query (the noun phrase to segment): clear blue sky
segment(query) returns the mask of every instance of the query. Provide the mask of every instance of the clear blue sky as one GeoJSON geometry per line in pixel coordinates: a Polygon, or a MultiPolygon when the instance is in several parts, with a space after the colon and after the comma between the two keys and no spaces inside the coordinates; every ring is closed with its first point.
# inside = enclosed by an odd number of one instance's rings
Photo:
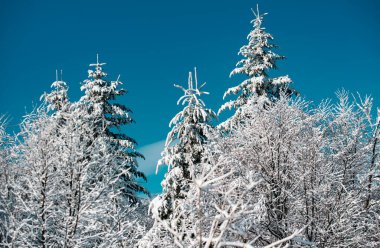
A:
{"type": "Polygon", "coordinates": [[[323,98],[332,97],[337,89],[343,87],[349,90],[374,95],[376,106],[380,101],[380,79],[378,75],[380,64],[380,0],[321,0],[315,1],[283,0],[236,0],[150,1],[112,0],[108,1],[86,0],[35,1],[31,0],[0,0],[0,113],[9,114],[12,118],[11,125],[17,125],[24,113],[32,109],[32,102],[37,103],[41,94],[49,89],[51,82],[55,80],[55,69],[64,69],[64,80],[69,83],[71,99],[76,100],[81,96],[80,84],[87,76],[88,64],[94,62],[98,52],[102,62],[108,62],[105,70],[113,80],[120,74],[125,87],[130,92],[120,101],[133,109],[136,124],[125,130],[138,141],[142,147],[166,138],[169,120],[181,109],[175,103],[182,92],[171,86],[175,83],[185,84],[188,71],[197,66],[200,81],[208,81],[207,89],[212,94],[205,98],[206,104],[216,111],[222,103],[222,95],[227,88],[238,83],[238,78],[228,78],[230,72],[240,58],[237,54],[240,47],[246,43],[246,36],[252,27],[250,21],[253,17],[251,10],[259,3],[261,11],[269,13],[264,20],[264,25],[275,38],[275,43],[279,45],[278,53],[288,58],[279,63],[278,74],[288,74],[294,81],[294,87],[308,99],[318,101],[323,98]]]}

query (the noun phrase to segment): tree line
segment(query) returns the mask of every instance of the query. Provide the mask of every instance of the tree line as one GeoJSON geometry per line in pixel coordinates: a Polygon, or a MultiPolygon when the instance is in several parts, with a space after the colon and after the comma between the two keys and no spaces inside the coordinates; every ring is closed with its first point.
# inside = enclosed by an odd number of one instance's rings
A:
{"type": "Polygon", "coordinates": [[[292,81],[289,76],[270,77],[270,73],[284,57],[274,53],[273,37],[262,25],[264,15],[257,11],[252,22],[253,27],[248,36],[248,44],[243,46],[238,53],[244,58],[238,62],[231,75],[242,74],[246,79],[226,91],[224,98],[229,100],[222,105],[217,114],[206,106],[201,96],[208,94],[204,89],[206,83],[199,84],[196,71],[190,72],[186,86],[174,85],[183,92],[177,103],[185,107],[172,118],[164,150],[157,166],[167,166],[168,170],[162,183],[163,192],[152,198],[140,182],[147,178],[138,168],[137,159],[144,156],[136,150],[137,141],[119,130],[134,122],[129,108],[116,101],[126,93],[120,80],[109,81],[103,69],[105,63],[91,64],[87,79],[81,85],[83,96],[76,102],[69,101],[67,84],[57,78],[52,85],[52,92],[42,94],[41,105],[25,116],[20,125],[20,132],[10,136],[6,131],[6,119],[2,117],[0,123],[0,247],[205,247],[380,247],[380,179],[379,144],[380,111],[374,114],[372,98],[353,95],[344,90],[337,91],[337,101],[326,100],[317,105],[304,99],[291,87],[292,81]],[[232,110],[232,116],[217,125],[217,116],[226,109],[232,110]]]}

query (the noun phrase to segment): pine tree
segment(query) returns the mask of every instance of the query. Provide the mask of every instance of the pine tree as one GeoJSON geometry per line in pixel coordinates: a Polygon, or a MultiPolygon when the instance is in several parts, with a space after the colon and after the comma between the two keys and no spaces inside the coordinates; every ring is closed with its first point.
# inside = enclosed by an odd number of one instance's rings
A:
{"type": "Polygon", "coordinates": [[[226,109],[233,109],[237,111],[232,118],[227,122],[230,126],[240,122],[244,119],[243,115],[243,107],[247,105],[259,103],[263,104],[267,104],[274,101],[279,98],[280,92],[286,90],[290,95],[293,91],[287,87],[293,81],[287,76],[282,76],[273,78],[269,77],[269,70],[277,68],[276,62],[285,58],[273,52],[272,49],[278,47],[270,42],[274,39],[271,34],[267,33],[265,29],[262,25],[263,21],[263,17],[267,13],[260,14],[257,7],[257,13],[254,12],[255,18],[251,22],[253,25],[253,29],[248,35],[248,44],[243,46],[240,50],[238,54],[244,57],[243,59],[238,62],[235,69],[231,72],[230,76],[241,74],[249,77],[236,86],[228,89],[223,96],[224,100],[229,94],[238,95],[236,99],[227,102],[222,105],[217,114],[219,114],[226,109]]]}
{"type": "Polygon", "coordinates": [[[121,192],[121,199],[125,200],[130,203],[137,203],[137,193],[141,192],[147,194],[147,190],[136,182],[138,178],[146,179],[145,175],[137,169],[138,165],[136,158],[140,157],[144,159],[143,155],[136,151],[137,142],[132,138],[122,133],[118,132],[124,125],[128,125],[134,122],[130,115],[132,111],[127,107],[121,104],[113,102],[119,97],[126,94],[126,90],[117,88],[122,84],[119,80],[119,78],[115,81],[109,81],[104,78],[108,75],[101,69],[106,63],[99,63],[98,56],[96,64],[89,64],[96,70],[88,70],[89,77],[80,88],[86,93],[81,99],[81,107],[85,109],[84,121],[95,123],[93,133],[94,138],[101,136],[106,139],[110,150],[114,155],[113,165],[109,165],[115,168],[115,173],[123,173],[122,180],[119,181],[119,189],[121,192]]]}
{"type": "Polygon", "coordinates": [[[172,210],[178,203],[178,200],[184,197],[188,188],[188,182],[199,169],[199,165],[203,159],[204,146],[212,133],[213,127],[211,122],[217,116],[212,110],[205,107],[205,103],[199,97],[209,93],[202,90],[206,83],[198,87],[197,75],[195,70],[195,88],[191,72],[189,73],[187,89],[178,85],[173,85],[184,92],[183,96],[179,98],[177,104],[186,105],[183,110],[177,113],[168,126],[173,126],[167,137],[165,148],[162,153],[162,157],[159,161],[157,166],[164,165],[168,166],[168,171],[162,184],[164,193],[154,200],[156,206],[160,206],[154,210],[161,219],[168,219],[172,210]]]}

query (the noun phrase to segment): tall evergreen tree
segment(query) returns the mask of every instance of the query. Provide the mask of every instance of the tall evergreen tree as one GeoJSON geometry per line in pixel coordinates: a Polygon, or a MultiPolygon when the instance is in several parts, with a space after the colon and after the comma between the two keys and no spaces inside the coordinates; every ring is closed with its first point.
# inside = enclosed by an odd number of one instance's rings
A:
{"type": "Polygon", "coordinates": [[[179,199],[183,198],[188,188],[189,181],[199,168],[197,168],[204,158],[203,157],[204,147],[211,134],[213,129],[211,122],[217,115],[210,109],[206,108],[205,104],[200,98],[202,95],[210,93],[201,90],[207,84],[205,83],[198,87],[197,75],[195,70],[195,82],[193,82],[192,73],[189,73],[187,89],[178,85],[173,85],[184,92],[183,96],[179,98],[177,104],[186,105],[183,110],[177,113],[168,126],[173,126],[167,137],[165,148],[162,154],[162,158],[158,161],[158,166],[163,165],[168,165],[168,171],[162,184],[164,193],[154,201],[160,205],[156,210],[160,218],[165,219],[169,218],[172,209],[177,204],[179,199]]]}
{"type": "Polygon", "coordinates": [[[137,157],[144,158],[143,155],[136,151],[137,142],[132,138],[123,133],[119,132],[123,126],[134,122],[131,116],[131,109],[121,104],[114,102],[118,97],[126,94],[126,90],[117,88],[122,84],[118,79],[115,81],[109,81],[104,78],[108,75],[101,69],[106,63],[100,63],[98,57],[96,64],[89,64],[96,69],[88,71],[88,77],[80,89],[86,93],[80,100],[80,106],[85,109],[84,121],[95,123],[93,133],[94,138],[99,136],[103,137],[107,142],[110,150],[114,154],[113,165],[109,165],[114,168],[116,173],[122,173],[122,179],[118,182],[122,197],[120,199],[126,200],[130,203],[137,203],[137,193],[141,192],[148,194],[145,188],[138,184],[137,179],[141,178],[146,180],[145,175],[138,170],[137,157]]]}
{"type": "MultiPolygon", "coordinates": [[[[217,114],[219,114],[226,109],[233,109],[237,111],[232,118],[226,123],[230,126],[240,122],[244,119],[243,108],[244,106],[257,103],[267,104],[274,101],[279,98],[280,92],[285,90],[289,93],[294,92],[287,87],[292,81],[287,75],[273,78],[269,76],[269,70],[277,68],[276,61],[286,58],[271,51],[273,48],[277,48],[277,46],[271,43],[274,38],[271,34],[267,33],[265,28],[262,25],[263,21],[263,17],[267,13],[260,14],[257,7],[257,13],[254,12],[255,18],[251,22],[253,25],[253,29],[248,35],[248,44],[243,46],[240,50],[238,54],[244,57],[243,59],[238,62],[235,69],[231,72],[230,76],[241,74],[247,76],[247,78],[237,86],[230,88],[224,94],[223,99],[232,94],[234,95],[238,95],[236,99],[227,102],[222,105],[217,114]]],[[[225,128],[230,129],[230,127],[225,128]]]]}

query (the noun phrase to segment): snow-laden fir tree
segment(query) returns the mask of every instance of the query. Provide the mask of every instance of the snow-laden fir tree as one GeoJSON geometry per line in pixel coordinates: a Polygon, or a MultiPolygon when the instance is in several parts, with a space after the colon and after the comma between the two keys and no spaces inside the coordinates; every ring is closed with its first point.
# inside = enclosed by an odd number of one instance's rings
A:
{"type": "Polygon", "coordinates": [[[89,65],[95,70],[88,70],[88,78],[84,82],[81,89],[85,94],[80,101],[86,112],[83,121],[95,123],[94,129],[92,134],[94,138],[101,136],[106,139],[110,150],[114,153],[114,165],[109,165],[119,169],[118,173],[123,173],[122,179],[119,181],[120,199],[126,200],[130,203],[137,203],[137,192],[148,193],[145,188],[136,181],[140,178],[146,180],[145,175],[138,170],[138,164],[136,159],[139,157],[143,158],[143,155],[136,151],[137,142],[132,138],[123,133],[119,132],[123,126],[135,122],[130,115],[132,111],[127,107],[114,101],[119,97],[126,94],[126,90],[118,88],[122,84],[118,79],[115,81],[109,81],[104,78],[108,75],[101,68],[106,63],[100,63],[97,56],[97,63],[89,65]]]}
{"type": "Polygon", "coordinates": [[[66,82],[62,81],[62,69],[61,72],[61,78],[59,81],[58,76],[58,71],[56,71],[56,81],[53,82],[51,86],[52,90],[50,93],[45,93],[41,96],[41,100],[43,99],[47,104],[47,106],[48,110],[57,111],[57,112],[67,110],[68,106],[69,106],[68,89],[66,82]]]}
{"type": "Polygon", "coordinates": [[[201,90],[207,84],[205,83],[198,87],[197,73],[195,68],[194,82],[190,71],[187,89],[178,85],[174,85],[183,91],[184,95],[180,97],[177,103],[185,106],[171,121],[169,126],[173,126],[167,137],[164,151],[162,153],[162,157],[158,162],[157,166],[164,165],[168,165],[168,171],[162,183],[164,193],[154,200],[155,204],[162,205],[155,210],[160,218],[165,219],[169,218],[172,208],[176,206],[178,200],[184,197],[185,193],[188,189],[188,181],[192,178],[203,158],[204,147],[213,129],[211,122],[216,116],[212,110],[205,107],[205,103],[200,98],[202,95],[210,93],[201,90]]]}
{"type": "Polygon", "coordinates": [[[219,110],[218,114],[227,109],[233,109],[236,111],[233,117],[223,124],[221,128],[231,129],[232,126],[240,122],[244,119],[244,106],[258,103],[263,104],[267,104],[274,101],[279,98],[281,91],[287,91],[289,94],[293,92],[288,86],[292,81],[287,75],[273,78],[269,76],[269,70],[277,68],[276,62],[285,58],[273,52],[272,49],[278,47],[272,43],[273,36],[267,32],[265,28],[262,26],[264,14],[260,14],[257,7],[257,13],[253,12],[256,18],[251,21],[253,25],[253,29],[248,35],[248,44],[243,46],[240,50],[238,54],[245,57],[237,63],[236,67],[230,74],[230,76],[241,74],[246,76],[247,78],[237,86],[230,88],[224,93],[223,100],[229,95],[237,95],[236,100],[231,100],[223,104],[219,110]]]}

